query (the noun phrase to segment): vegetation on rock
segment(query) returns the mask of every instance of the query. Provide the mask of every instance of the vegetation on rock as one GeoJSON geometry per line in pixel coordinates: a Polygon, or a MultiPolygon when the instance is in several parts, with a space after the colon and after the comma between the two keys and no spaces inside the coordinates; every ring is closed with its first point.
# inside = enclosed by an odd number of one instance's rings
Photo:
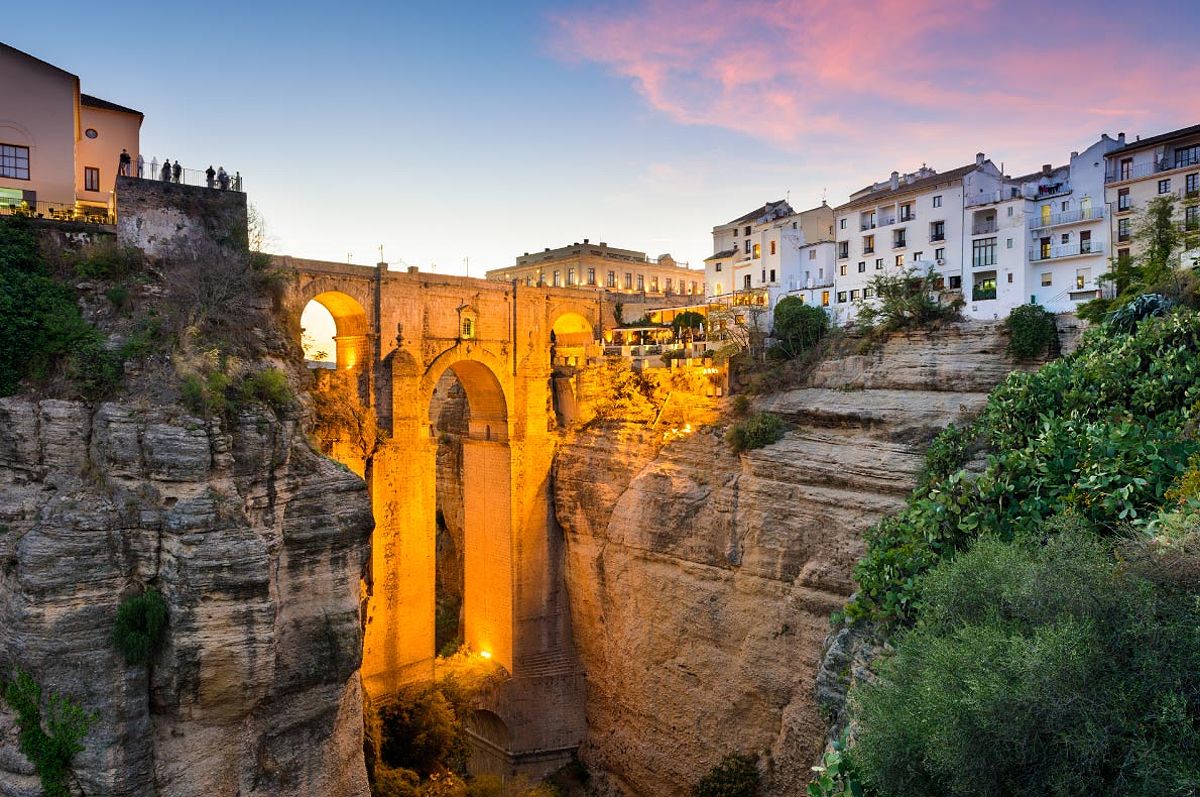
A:
{"type": "Polygon", "coordinates": [[[151,661],[159,649],[166,630],[168,619],[168,607],[161,594],[153,587],[140,594],[128,597],[118,607],[116,620],[112,635],[112,642],[128,664],[135,665],[146,665],[151,661]]]}
{"type": "Polygon", "coordinates": [[[1015,358],[1021,360],[1037,358],[1048,353],[1056,339],[1057,332],[1054,315],[1039,305],[1033,304],[1024,304],[1013,309],[1003,324],[1009,334],[1008,353],[1015,358]]]}
{"type": "Polygon", "coordinates": [[[880,274],[872,278],[867,289],[874,298],[860,300],[856,306],[856,326],[876,336],[909,329],[930,328],[949,321],[959,320],[963,303],[961,299],[947,303],[939,302],[935,297],[940,285],[940,278],[932,268],[923,273],[912,267],[895,274],[880,274]]]}
{"type": "Polygon", "coordinates": [[[813,346],[829,332],[830,324],[829,316],[823,308],[806,304],[799,297],[789,296],[780,300],[775,309],[773,334],[777,344],[769,351],[773,356],[783,359],[790,359],[813,346]]]}
{"type": "Polygon", "coordinates": [[[786,432],[787,426],[780,417],[772,413],[760,412],[751,415],[730,427],[726,435],[726,440],[734,452],[741,452],[760,448],[780,440],[786,432]]]}
{"type": "Polygon", "coordinates": [[[3,699],[17,716],[19,749],[34,766],[46,797],[69,797],[72,793],[69,782],[72,774],[71,763],[75,755],[84,749],[81,742],[98,719],[96,715],[86,711],[70,698],[52,692],[44,697],[42,687],[27,673],[18,669],[13,680],[5,685],[2,691],[3,699]]]}

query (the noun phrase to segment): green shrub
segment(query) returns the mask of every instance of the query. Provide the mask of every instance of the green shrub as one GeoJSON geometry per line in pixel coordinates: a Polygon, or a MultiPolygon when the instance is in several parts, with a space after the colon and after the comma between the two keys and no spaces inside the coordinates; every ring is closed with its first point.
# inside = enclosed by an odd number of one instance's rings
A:
{"type": "Polygon", "coordinates": [[[181,387],[181,393],[184,404],[195,413],[205,417],[224,415],[228,405],[227,393],[230,383],[229,377],[219,371],[214,370],[204,374],[190,374],[185,377],[181,387]]]}
{"type": "Polygon", "coordinates": [[[467,752],[465,732],[458,716],[455,704],[439,686],[406,688],[378,707],[369,743],[375,748],[372,757],[377,772],[381,764],[386,768],[412,770],[423,778],[446,769],[463,769],[467,752]]]}
{"type": "Polygon", "coordinates": [[[738,452],[760,448],[780,440],[784,435],[787,428],[783,420],[776,415],[764,412],[751,415],[744,420],[733,425],[727,433],[726,439],[733,451],[738,452]]]}
{"type": "Polygon", "coordinates": [[[917,492],[923,492],[960,469],[964,462],[967,451],[975,438],[974,426],[959,427],[951,423],[937,435],[926,450],[923,468],[918,478],[917,492]]]}
{"type": "Polygon", "coordinates": [[[1005,322],[1005,327],[1009,334],[1008,353],[1016,359],[1030,359],[1043,356],[1050,350],[1057,333],[1054,315],[1037,304],[1024,304],[1012,310],[1005,322]]]}
{"type": "Polygon", "coordinates": [[[255,373],[243,379],[240,386],[240,395],[243,400],[252,401],[259,401],[267,404],[280,413],[293,403],[294,395],[285,373],[278,369],[270,368],[255,373]]]}
{"type": "Polygon", "coordinates": [[[1112,331],[1127,334],[1135,331],[1138,323],[1147,318],[1165,314],[1174,306],[1174,302],[1161,294],[1155,293],[1147,293],[1135,297],[1125,304],[1111,312],[1107,317],[1107,324],[1112,331]]]}
{"type": "Polygon", "coordinates": [[[830,326],[829,316],[823,308],[806,304],[798,297],[791,296],[781,299],[774,310],[773,323],[773,336],[777,341],[776,346],[772,348],[773,356],[791,358],[814,345],[827,334],[830,326]]]}
{"type": "Polygon", "coordinates": [[[153,659],[161,645],[168,621],[168,606],[157,589],[150,588],[141,594],[129,597],[122,601],[118,608],[116,621],[111,638],[114,645],[129,665],[146,665],[153,659]]]}
{"type": "Polygon", "coordinates": [[[111,280],[121,279],[141,270],[143,263],[143,255],[137,248],[120,246],[114,241],[103,241],[85,247],[79,254],[75,264],[76,275],[84,279],[111,280]]]}
{"type": "Polygon", "coordinates": [[[743,394],[733,396],[732,405],[732,410],[734,415],[738,417],[743,417],[749,412],[751,405],[751,401],[749,397],[743,394]]]}
{"type": "Polygon", "coordinates": [[[862,299],[856,306],[856,326],[880,334],[906,329],[928,328],[944,322],[960,319],[962,302],[940,303],[936,297],[940,278],[931,267],[925,274],[912,267],[896,274],[880,274],[872,278],[868,286],[875,299],[862,299]]]}
{"type": "Polygon", "coordinates": [[[1115,561],[1109,545],[1088,534],[1067,533],[1013,543],[991,538],[927,575],[922,623],[899,639],[894,656],[882,662],[877,683],[856,688],[853,697],[858,725],[853,757],[857,772],[873,794],[883,797],[934,795],[973,797],[1028,794],[1129,797],[1194,794],[1200,779],[1200,607],[1194,594],[1158,583],[1115,561]]]}
{"type": "Polygon", "coordinates": [[[374,770],[370,786],[372,797],[418,797],[421,793],[419,775],[411,770],[377,765],[374,770]]]}
{"type": "Polygon", "coordinates": [[[124,373],[124,358],[123,351],[116,351],[106,348],[99,334],[95,333],[81,338],[71,350],[67,359],[67,374],[73,381],[82,396],[91,401],[102,399],[109,394],[119,385],[124,373]]]}
{"type": "Polygon", "coordinates": [[[820,764],[813,768],[817,775],[806,790],[807,797],[864,797],[864,790],[856,769],[848,744],[848,731],[832,743],[832,749],[824,753],[820,764]]]}
{"type": "Polygon", "coordinates": [[[695,784],[692,790],[693,797],[755,797],[760,794],[761,784],[761,777],[758,770],[756,757],[742,754],[728,754],[695,784]]]}
{"type": "Polygon", "coordinates": [[[18,669],[15,678],[3,688],[3,699],[17,716],[19,749],[34,766],[46,797],[69,797],[72,793],[68,781],[71,774],[71,762],[75,755],[84,749],[81,743],[98,718],[95,714],[84,711],[78,704],[67,697],[53,693],[46,696],[44,714],[42,687],[27,673],[18,669]]]}
{"type": "Polygon", "coordinates": [[[124,310],[128,307],[130,295],[128,288],[122,285],[118,285],[110,288],[104,293],[116,310],[124,310]]]}

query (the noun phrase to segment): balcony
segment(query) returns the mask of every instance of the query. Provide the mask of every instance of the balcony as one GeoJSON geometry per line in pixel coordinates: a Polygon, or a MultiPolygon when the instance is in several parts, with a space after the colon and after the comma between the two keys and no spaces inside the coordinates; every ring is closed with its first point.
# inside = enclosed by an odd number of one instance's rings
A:
{"type": "Polygon", "coordinates": [[[929,238],[930,242],[941,242],[945,241],[945,236],[944,232],[940,233],[931,234],[929,238]]]}
{"type": "Polygon", "coordinates": [[[915,220],[916,216],[915,212],[911,212],[905,213],[900,214],[899,219],[900,222],[903,223],[915,220]]]}
{"type": "Polygon", "coordinates": [[[865,221],[860,223],[860,231],[864,231],[872,229],[875,229],[876,225],[875,225],[874,221],[865,221]]]}
{"type": "Polygon", "coordinates": [[[1044,229],[1059,226],[1103,220],[1105,216],[1105,209],[1103,205],[1085,210],[1080,209],[1031,218],[1029,225],[1031,229],[1044,229]]]}
{"type": "Polygon", "coordinates": [[[998,190],[990,192],[982,192],[976,195],[964,198],[964,207],[973,207],[996,203],[1006,200],[1006,198],[1003,191],[998,190]]]}
{"type": "Polygon", "coordinates": [[[1167,159],[1157,162],[1150,162],[1131,165],[1127,167],[1117,164],[1115,169],[1106,175],[1105,182],[1110,183],[1144,178],[1159,173],[1185,168],[1200,166],[1200,158],[1192,157],[1178,160],[1167,159]]]}
{"type": "Polygon", "coordinates": [[[902,237],[895,240],[894,239],[892,249],[899,249],[906,248],[907,244],[906,242],[906,238],[902,237]]]}
{"type": "Polygon", "coordinates": [[[879,224],[880,227],[887,226],[896,223],[896,219],[895,215],[890,217],[884,217],[880,219],[879,224]]]}
{"type": "Polygon", "coordinates": [[[1104,246],[1102,242],[1092,241],[1078,244],[1039,247],[1029,250],[1029,256],[1030,262],[1034,262],[1100,255],[1104,254],[1104,246]]]}
{"type": "Polygon", "coordinates": [[[998,230],[998,223],[994,220],[973,224],[972,235],[978,235],[995,234],[998,230]]]}
{"type": "Polygon", "coordinates": [[[863,254],[874,254],[875,250],[874,246],[863,246],[863,254]]]}

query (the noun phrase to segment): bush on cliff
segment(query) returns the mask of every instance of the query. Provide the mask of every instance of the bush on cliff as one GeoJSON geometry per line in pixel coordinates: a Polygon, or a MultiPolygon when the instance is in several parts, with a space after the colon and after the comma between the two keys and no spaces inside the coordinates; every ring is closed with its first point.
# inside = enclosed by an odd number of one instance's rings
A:
{"type": "Polygon", "coordinates": [[[1057,334],[1054,315],[1037,304],[1025,304],[1013,309],[1004,323],[1005,328],[1009,334],[1008,353],[1017,359],[1030,359],[1042,356],[1049,352],[1057,334]]]}
{"type": "Polygon", "coordinates": [[[162,596],[156,589],[151,588],[140,594],[126,598],[118,607],[116,620],[111,641],[129,665],[146,665],[152,660],[160,647],[166,630],[168,618],[168,607],[162,596]]]}
{"type": "Polygon", "coordinates": [[[805,304],[799,297],[789,296],[780,300],[774,311],[773,336],[777,342],[770,352],[776,358],[790,359],[815,345],[828,333],[830,324],[829,316],[823,308],[805,304]]]}
{"type": "Polygon", "coordinates": [[[41,686],[27,673],[18,669],[12,681],[4,685],[1,691],[4,701],[16,715],[18,730],[18,746],[22,753],[34,766],[45,797],[70,797],[71,762],[76,754],[84,749],[81,742],[98,719],[94,713],[87,712],[71,699],[59,694],[44,694],[41,686]]]}
{"type": "MultiPolygon", "coordinates": [[[[945,796],[974,797],[1027,794],[1129,797],[1194,794],[1200,779],[1200,607],[1194,585],[1165,577],[1157,555],[1114,557],[1112,543],[1083,531],[1011,542],[989,537],[955,560],[937,567],[924,579],[925,605],[919,625],[900,639],[895,655],[882,664],[878,682],[856,690],[858,729],[853,753],[857,774],[877,797],[945,796]]],[[[1200,557],[1193,557],[1192,575],[1200,568],[1200,557]]]]}
{"type": "Polygon", "coordinates": [[[726,435],[726,440],[734,452],[741,452],[760,448],[780,440],[786,432],[787,426],[780,417],[772,413],[760,412],[749,416],[730,427],[726,435]]]}

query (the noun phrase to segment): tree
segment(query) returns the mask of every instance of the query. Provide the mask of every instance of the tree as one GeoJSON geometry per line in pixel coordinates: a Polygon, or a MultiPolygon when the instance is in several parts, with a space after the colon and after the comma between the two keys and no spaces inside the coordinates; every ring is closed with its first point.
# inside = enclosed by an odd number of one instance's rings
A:
{"type": "Polygon", "coordinates": [[[805,304],[801,298],[789,296],[782,299],[777,305],[774,312],[774,336],[778,342],[777,346],[784,355],[789,358],[814,345],[829,331],[829,318],[825,310],[819,307],[805,304]]]}
{"type": "Polygon", "coordinates": [[[618,301],[613,304],[613,313],[615,324],[620,327],[623,323],[623,318],[624,302],[618,301]]]}
{"type": "Polygon", "coordinates": [[[673,333],[676,338],[683,336],[691,339],[697,331],[703,330],[705,323],[705,317],[699,313],[694,311],[686,311],[676,316],[672,323],[673,333]]]}
{"type": "Polygon", "coordinates": [[[894,275],[879,274],[869,282],[869,289],[877,299],[875,303],[866,299],[860,300],[857,306],[857,322],[860,327],[888,332],[903,329],[928,327],[938,321],[958,319],[962,301],[943,305],[935,297],[939,277],[932,267],[923,273],[912,267],[894,275]]]}
{"type": "Polygon", "coordinates": [[[729,355],[747,351],[755,352],[761,349],[762,342],[765,336],[762,318],[767,309],[760,305],[745,304],[743,305],[722,305],[711,310],[708,315],[708,335],[710,340],[715,338],[726,341],[729,355]]]}
{"type": "Polygon", "coordinates": [[[1175,219],[1176,199],[1171,193],[1151,199],[1137,218],[1133,240],[1139,252],[1138,258],[1144,284],[1150,287],[1166,280],[1174,269],[1181,241],[1181,236],[1175,219]]]}

